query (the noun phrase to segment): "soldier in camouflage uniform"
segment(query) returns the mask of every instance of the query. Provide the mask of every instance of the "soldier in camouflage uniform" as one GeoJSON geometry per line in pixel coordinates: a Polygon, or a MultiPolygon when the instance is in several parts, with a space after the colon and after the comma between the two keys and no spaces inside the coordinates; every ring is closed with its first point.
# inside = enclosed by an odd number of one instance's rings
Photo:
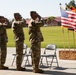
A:
{"type": "Polygon", "coordinates": [[[24,22],[20,14],[18,13],[14,13],[14,19],[12,23],[12,27],[15,37],[16,53],[17,55],[16,58],[16,62],[17,70],[22,71],[23,71],[25,70],[26,69],[21,67],[23,54],[23,50],[24,38],[25,40],[24,35],[23,28],[24,22]]]}
{"type": "Polygon", "coordinates": [[[6,44],[8,40],[6,30],[6,26],[7,26],[5,18],[2,16],[0,16],[0,69],[8,69],[8,67],[4,66],[6,60],[7,50],[7,45],[6,44]]]}
{"type": "Polygon", "coordinates": [[[40,53],[41,49],[40,51],[41,45],[42,40],[43,42],[43,37],[41,32],[40,27],[44,25],[43,19],[42,21],[40,15],[37,14],[37,12],[33,11],[30,12],[31,19],[28,26],[29,31],[30,39],[29,39],[31,43],[32,56],[32,60],[33,72],[36,73],[40,73],[45,72],[43,70],[39,69],[39,65],[40,57],[41,53],[40,55],[41,51],[40,53]]]}

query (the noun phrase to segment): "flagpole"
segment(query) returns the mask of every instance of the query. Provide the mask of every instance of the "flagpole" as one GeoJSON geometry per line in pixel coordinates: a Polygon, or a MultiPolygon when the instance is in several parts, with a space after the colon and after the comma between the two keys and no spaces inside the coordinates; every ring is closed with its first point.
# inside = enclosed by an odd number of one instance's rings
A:
{"type": "MultiPolygon", "coordinates": [[[[63,43],[64,41],[63,45],[64,51],[65,49],[65,40],[64,33],[64,29],[62,25],[62,29],[63,37],[63,43]]],[[[59,4],[61,9],[64,9],[60,6],[63,5],[61,3],[59,4]]]]}
{"type": "Polygon", "coordinates": [[[69,30],[68,31],[68,47],[70,51],[70,41],[69,30]]]}
{"type": "Polygon", "coordinates": [[[65,49],[65,41],[64,32],[64,28],[62,27],[63,39],[64,39],[63,42],[64,42],[63,45],[64,51],[65,49]]]}
{"type": "Polygon", "coordinates": [[[75,35],[73,30],[73,37],[74,47],[74,51],[75,49],[75,35]]]}

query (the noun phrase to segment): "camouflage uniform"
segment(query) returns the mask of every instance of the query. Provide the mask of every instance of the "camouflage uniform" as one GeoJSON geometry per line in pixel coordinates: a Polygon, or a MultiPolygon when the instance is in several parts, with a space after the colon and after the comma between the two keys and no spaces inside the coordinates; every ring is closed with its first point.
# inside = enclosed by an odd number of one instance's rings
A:
{"type": "Polygon", "coordinates": [[[16,58],[16,62],[17,68],[20,68],[21,66],[23,53],[23,47],[24,41],[25,37],[24,39],[23,25],[24,25],[23,20],[19,21],[15,21],[15,18],[14,21],[12,23],[12,27],[15,37],[16,50],[17,57],[16,58]]]}
{"type": "Polygon", "coordinates": [[[41,44],[42,40],[43,42],[43,37],[41,32],[40,27],[43,26],[43,21],[38,21],[40,22],[36,23],[31,19],[29,25],[28,26],[30,38],[29,39],[31,43],[32,57],[32,62],[33,68],[34,70],[39,69],[40,53],[42,52],[40,52],[41,44]]]}
{"type": "Polygon", "coordinates": [[[8,40],[6,30],[5,23],[0,23],[0,67],[4,65],[6,60],[7,50],[7,45],[6,44],[8,40]]]}

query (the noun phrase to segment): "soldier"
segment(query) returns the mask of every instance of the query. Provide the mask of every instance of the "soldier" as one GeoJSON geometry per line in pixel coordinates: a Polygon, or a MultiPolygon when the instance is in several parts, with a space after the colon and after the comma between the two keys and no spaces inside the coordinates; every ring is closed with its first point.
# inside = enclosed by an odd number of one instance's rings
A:
{"type": "Polygon", "coordinates": [[[40,15],[38,15],[38,13],[34,11],[31,11],[30,13],[31,19],[28,26],[30,38],[29,39],[31,43],[32,56],[32,60],[33,72],[36,73],[40,73],[45,72],[43,70],[39,69],[40,53],[42,52],[40,52],[41,44],[42,40],[43,42],[43,37],[41,32],[40,27],[44,25],[44,23],[40,15]]]}
{"type": "Polygon", "coordinates": [[[6,59],[7,51],[7,47],[6,43],[8,42],[8,36],[7,38],[6,28],[7,24],[6,23],[6,19],[2,16],[0,16],[0,69],[10,69],[8,67],[4,66],[6,59]]]}
{"type": "Polygon", "coordinates": [[[16,58],[16,62],[17,70],[20,71],[24,71],[26,69],[21,67],[23,54],[23,50],[24,38],[25,40],[24,35],[23,28],[24,22],[20,14],[18,13],[14,13],[14,19],[12,23],[12,28],[14,33],[15,39],[16,51],[17,57],[16,58]]]}

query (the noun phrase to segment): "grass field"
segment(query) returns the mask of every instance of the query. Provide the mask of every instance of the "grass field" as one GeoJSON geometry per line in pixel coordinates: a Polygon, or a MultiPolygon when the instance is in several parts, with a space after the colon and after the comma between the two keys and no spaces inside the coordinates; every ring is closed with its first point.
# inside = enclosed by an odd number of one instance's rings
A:
{"type": "MultiPolygon", "coordinates": [[[[51,44],[56,44],[58,48],[63,48],[65,46],[67,48],[70,46],[72,49],[74,46],[75,39],[74,41],[73,38],[73,31],[69,31],[69,39],[68,36],[68,32],[67,28],[64,28],[64,33],[63,35],[62,29],[63,28],[59,26],[56,26],[52,27],[42,27],[41,30],[43,34],[44,38],[44,43],[43,41],[41,47],[44,47],[48,44],[53,43],[51,44]],[[68,45],[69,45],[69,46],[68,47],[68,45]]],[[[8,47],[12,47],[15,46],[14,37],[12,30],[13,29],[7,29],[8,39],[7,47],[8,45],[8,47]]],[[[29,37],[28,32],[28,28],[24,28],[25,38],[25,43],[30,47],[29,37]]],[[[74,33],[74,34],[76,38],[76,33],[74,33]]]]}

